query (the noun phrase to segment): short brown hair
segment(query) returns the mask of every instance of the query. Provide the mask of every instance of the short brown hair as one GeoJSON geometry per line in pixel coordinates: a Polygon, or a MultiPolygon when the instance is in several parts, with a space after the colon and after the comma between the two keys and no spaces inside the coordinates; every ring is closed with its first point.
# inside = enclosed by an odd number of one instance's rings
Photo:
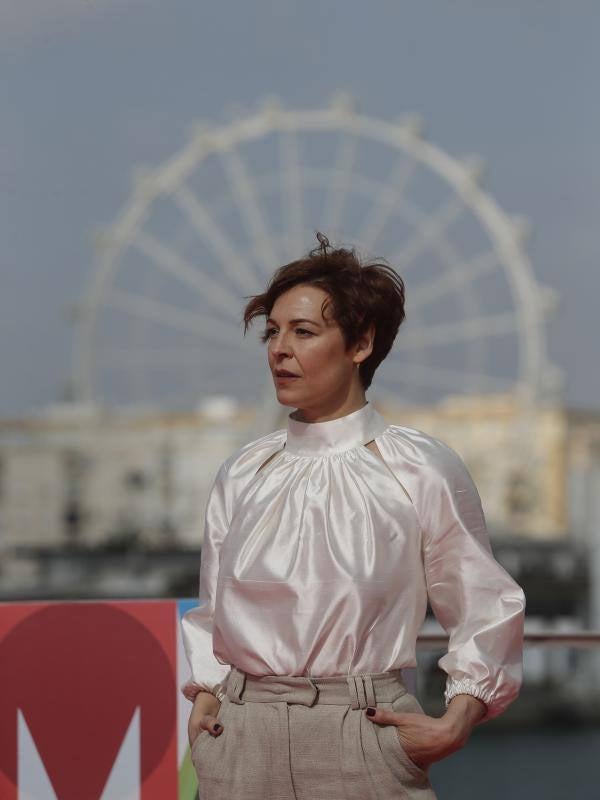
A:
{"type": "MultiPolygon", "coordinates": [[[[375,328],[372,354],[360,365],[359,373],[363,389],[368,389],[376,369],[390,351],[399,328],[405,318],[405,285],[399,274],[383,260],[362,262],[354,249],[333,248],[325,235],[317,231],[319,246],[310,251],[307,256],[278,268],[273,275],[265,292],[251,297],[243,312],[244,336],[250,322],[256,317],[262,315],[269,317],[277,298],[292,287],[301,284],[313,284],[327,292],[331,300],[333,317],[341,328],[347,349],[357,342],[361,335],[373,324],[375,328]]],[[[321,309],[324,318],[324,311],[331,301],[326,297],[321,309]]],[[[267,338],[264,333],[261,338],[264,343],[267,338]]]]}

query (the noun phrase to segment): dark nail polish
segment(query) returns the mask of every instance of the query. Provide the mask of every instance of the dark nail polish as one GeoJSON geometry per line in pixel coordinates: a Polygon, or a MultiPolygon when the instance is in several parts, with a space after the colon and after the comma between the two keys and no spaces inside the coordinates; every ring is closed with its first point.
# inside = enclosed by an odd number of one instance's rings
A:
{"type": "Polygon", "coordinates": [[[369,707],[366,709],[366,713],[368,716],[372,716],[375,715],[376,711],[376,709],[371,707],[369,707]]]}
{"type": "Polygon", "coordinates": [[[221,724],[217,723],[213,726],[213,731],[217,732],[222,728],[221,724]]]}

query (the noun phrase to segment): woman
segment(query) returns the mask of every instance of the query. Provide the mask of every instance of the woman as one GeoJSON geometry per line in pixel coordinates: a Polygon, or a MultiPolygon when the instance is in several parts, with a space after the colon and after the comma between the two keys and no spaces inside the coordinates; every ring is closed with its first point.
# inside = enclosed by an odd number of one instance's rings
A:
{"type": "Polygon", "coordinates": [[[443,442],[416,429],[388,424],[365,398],[374,373],[390,349],[404,316],[404,283],[388,264],[362,264],[352,250],[332,249],[323,234],[318,234],[320,245],[305,258],[277,269],[265,293],[252,298],[244,310],[245,331],[255,316],[265,316],[268,360],[280,404],[294,408],[285,427],[247,444],[221,464],[207,506],[200,575],[200,604],[182,617],[184,644],[193,675],[181,690],[194,703],[187,728],[202,799],[343,800],[436,798],[428,779],[428,765],[464,746],[474,726],[499,714],[516,698],[521,684],[524,593],[492,556],[479,495],[461,458],[443,442]],[[444,715],[429,717],[403,683],[400,668],[415,666],[415,640],[426,614],[427,600],[449,636],[449,648],[438,664],[447,673],[444,715]]]}

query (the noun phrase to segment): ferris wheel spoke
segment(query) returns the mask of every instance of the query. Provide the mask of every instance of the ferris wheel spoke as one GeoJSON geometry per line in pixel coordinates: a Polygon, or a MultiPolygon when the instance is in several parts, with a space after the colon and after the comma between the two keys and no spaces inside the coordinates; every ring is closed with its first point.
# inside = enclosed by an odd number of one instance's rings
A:
{"type": "Polygon", "coordinates": [[[271,273],[277,261],[267,230],[266,224],[261,211],[258,198],[241,156],[236,149],[219,151],[219,156],[229,180],[232,195],[247,233],[251,240],[254,257],[262,272],[271,273]]]}
{"type": "MultiPolygon", "coordinates": [[[[466,283],[472,283],[478,278],[492,271],[498,264],[498,253],[494,250],[489,250],[464,263],[456,263],[447,266],[447,270],[440,276],[428,282],[424,282],[412,290],[410,301],[412,310],[416,310],[427,304],[434,302],[442,296],[466,283]]],[[[447,254],[447,249],[441,246],[441,251],[447,254]]]]}
{"type": "Polygon", "coordinates": [[[446,368],[442,368],[424,364],[413,364],[402,361],[399,364],[398,373],[386,380],[391,384],[413,384],[425,387],[446,390],[450,389],[454,390],[458,389],[466,392],[476,388],[481,390],[502,392],[510,390],[515,384],[512,380],[501,378],[477,371],[454,370],[446,368]]]}
{"type": "Polygon", "coordinates": [[[120,290],[113,290],[102,302],[105,306],[179,330],[199,334],[208,340],[220,343],[226,342],[234,347],[239,347],[239,342],[232,334],[231,326],[225,324],[217,319],[211,318],[204,314],[194,313],[180,309],[170,304],[144,296],[120,290]]]}
{"type": "MultiPolygon", "coordinates": [[[[428,214],[406,198],[400,193],[396,193],[394,197],[392,212],[396,213],[406,224],[421,229],[429,218],[428,214]]],[[[333,169],[318,169],[304,166],[303,173],[303,183],[305,187],[326,190],[334,181],[343,179],[341,173],[333,169]]],[[[388,196],[392,188],[371,179],[355,171],[352,176],[352,191],[370,200],[373,196],[388,196]]],[[[440,259],[444,265],[452,265],[459,260],[456,249],[441,226],[435,239],[428,243],[431,248],[435,248],[439,255],[440,259]]],[[[367,249],[362,234],[347,237],[354,239],[367,249]]],[[[269,175],[263,183],[266,188],[269,184],[269,175]]],[[[459,208],[458,213],[463,209],[459,208]]]]}
{"type": "Polygon", "coordinates": [[[427,346],[443,345],[463,341],[476,340],[480,338],[519,332],[520,328],[519,319],[514,311],[499,314],[473,318],[451,323],[435,325],[423,325],[415,330],[409,330],[400,339],[397,346],[398,350],[420,349],[427,346]]]}
{"type": "Polygon", "coordinates": [[[230,240],[209,213],[204,205],[189,187],[182,183],[175,188],[172,193],[174,200],[199,236],[209,244],[212,250],[217,257],[224,271],[243,292],[253,293],[256,289],[257,283],[257,277],[247,262],[236,250],[230,240]]]}
{"type": "Polygon", "coordinates": [[[443,236],[447,229],[451,225],[464,209],[464,204],[460,197],[454,196],[436,212],[425,217],[409,240],[397,253],[392,262],[400,270],[406,270],[409,264],[419,255],[443,236]]]}
{"type": "Polygon", "coordinates": [[[247,365],[249,355],[239,350],[232,352],[231,346],[222,348],[212,343],[210,349],[202,350],[200,344],[196,347],[163,347],[133,348],[129,347],[118,349],[111,348],[103,357],[103,364],[108,367],[127,369],[137,367],[141,367],[153,369],[162,369],[167,363],[169,367],[176,366],[188,367],[195,365],[210,366],[221,363],[226,357],[228,368],[231,368],[236,359],[241,364],[247,365]]]}
{"type": "Polygon", "coordinates": [[[387,186],[375,195],[381,198],[380,202],[376,201],[371,212],[358,235],[358,240],[367,251],[372,249],[390,217],[395,209],[402,204],[404,193],[417,166],[416,161],[404,158],[397,163],[393,170],[387,186]]]}
{"type": "MultiPolygon", "coordinates": [[[[282,192],[287,210],[287,228],[290,234],[289,246],[292,253],[298,254],[303,250],[304,216],[302,186],[302,174],[300,166],[298,138],[294,131],[286,130],[280,134],[279,144],[280,159],[282,166],[282,177],[283,187],[282,192]]],[[[288,259],[287,251],[283,258],[288,259]]]]}
{"type": "Polygon", "coordinates": [[[343,216],[345,202],[349,189],[355,157],[357,143],[356,136],[352,133],[345,133],[340,136],[333,167],[333,181],[327,196],[323,219],[325,220],[325,232],[331,232],[331,236],[337,236],[343,216]]]}
{"type": "Polygon", "coordinates": [[[235,318],[234,308],[236,309],[240,299],[225,286],[212,278],[203,271],[193,266],[183,258],[173,249],[163,243],[151,234],[141,231],[137,232],[131,240],[131,244],[153,262],[161,270],[171,275],[203,296],[210,296],[211,304],[218,308],[230,317],[235,318]]]}

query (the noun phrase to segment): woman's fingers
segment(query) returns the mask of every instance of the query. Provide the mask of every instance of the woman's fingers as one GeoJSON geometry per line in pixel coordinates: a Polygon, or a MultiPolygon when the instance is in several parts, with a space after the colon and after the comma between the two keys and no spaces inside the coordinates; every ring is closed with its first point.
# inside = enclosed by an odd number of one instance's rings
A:
{"type": "Polygon", "coordinates": [[[210,715],[202,715],[195,723],[188,726],[188,735],[190,747],[191,747],[196,739],[202,731],[206,731],[214,737],[220,736],[223,730],[223,725],[217,718],[210,715]]]}
{"type": "Polygon", "coordinates": [[[202,727],[206,729],[212,735],[216,737],[222,733],[223,727],[222,723],[215,717],[207,714],[203,718],[203,723],[202,727]]]}
{"type": "Polygon", "coordinates": [[[399,725],[405,722],[414,720],[415,717],[424,715],[413,712],[395,712],[390,710],[368,707],[365,712],[368,718],[373,722],[380,724],[386,725],[390,724],[399,725]]]}

